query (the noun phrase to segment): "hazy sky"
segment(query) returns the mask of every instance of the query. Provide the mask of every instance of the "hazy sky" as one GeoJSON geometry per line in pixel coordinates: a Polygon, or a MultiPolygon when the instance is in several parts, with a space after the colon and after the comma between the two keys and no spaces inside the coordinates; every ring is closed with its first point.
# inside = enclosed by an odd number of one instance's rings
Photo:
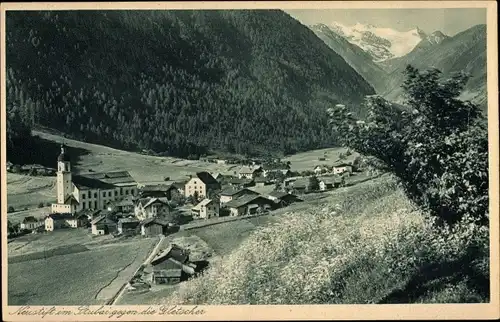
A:
{"type": "Polygon", "coordinates": [[[418,26],[422,30],[427,33],[439,30],[448,35],[452,36],[477,24],[486,24],[486,9],[482,8],[478,9],[454,8],[452,9],[326,9],[294,10],[286,10],[286,12],[304,24],[308,25],[318,23],[323,23],[328,24],[334,21],[347,25],[353,25],[357,22],[364,24],[371,24],[381,27],[389,27],[401,31],[407,31],[418,26]]]}

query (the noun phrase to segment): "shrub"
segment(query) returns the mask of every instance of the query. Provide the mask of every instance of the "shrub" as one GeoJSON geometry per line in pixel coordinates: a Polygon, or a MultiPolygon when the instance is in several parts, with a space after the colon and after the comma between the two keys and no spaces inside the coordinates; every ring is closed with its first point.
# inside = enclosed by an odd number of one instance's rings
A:
{"type": "Polygon", "coordinates": [[[44,203],[42,202],[41,201],[38,205],[38,208],[43,208],[44,207],[44,203]]]}
{"type": "Polygon", "coordinates": [[[486,127],[478,106],[458,98],[467,80],[466,75],[458,74],[445,81],[440,79],[440,71],[433,69],[422,73],[408,65],[406,72],[407,79],[402,86],[406,93],[406,107],[395,106],[378,96],[367,96],[364,104],[369,114],[365,120],[355,120],[344,106],[337,106],[329,110],[334,130],[342,143],[346,146],[356,150],[362,154],[375,157],[380,163],[383,169],[395,174],[400,180],[407,195],[414,201],[445,222],[452,223],[458,221],[467,213],[484,224],[488,220],[488,144],[486,127]]]}
{"type": "Polygon", "coordinates": [[[6,212],[10,213],[15,212],[15,210],[13,206],[9,206],[8,209],[8,211],[6,212]]]}

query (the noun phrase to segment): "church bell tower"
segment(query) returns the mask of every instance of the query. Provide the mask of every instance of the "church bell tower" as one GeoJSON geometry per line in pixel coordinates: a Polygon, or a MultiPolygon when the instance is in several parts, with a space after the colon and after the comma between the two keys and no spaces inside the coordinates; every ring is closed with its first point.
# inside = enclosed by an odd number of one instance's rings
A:
{"type": "Polygon", "coordinates": [[[63,204],[68,196],[72,194],[72,177],[71,172],[69,155],[66,153],[64,144],[61,145],[61,152],[58,157],[57,172],[57,204],[63,204]]]}

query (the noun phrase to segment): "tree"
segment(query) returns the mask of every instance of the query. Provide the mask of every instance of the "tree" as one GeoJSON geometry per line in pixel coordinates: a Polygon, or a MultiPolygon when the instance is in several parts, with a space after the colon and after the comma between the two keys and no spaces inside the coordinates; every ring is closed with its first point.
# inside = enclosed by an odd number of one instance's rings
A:
{"type": "Polygon", "coordinates": [[[406,70],[406,80],[402,86],[406,95],[405,106],[398,106],[389,102],[378,96],[365,97],[364,107],[368,112],[365,120],[356,120],[344,106],[337,106],[329,110],[333,130],[344,146],[349,147],[365,155],[375,157],[383,170],[393,173],[400,181],[407,195],[414,201],[444,222],[453,223],[467,215],[482,223],[488,222],[488,145],[486,123],[480,112],[479,107],[468,101],[461,101],[459,97],[468,78],[462,73],[457,74],[446,80],[442,80],[440,71],[436,69],[421,72],[409,65],[406,70]]]}
{"type": "Polygon", "coordinates": [[[318,191],[320,187],[319,186],[319,181],[317,177],[315,176],[311,176],[309,179],[309,190],[312,191],[318,191]]]}

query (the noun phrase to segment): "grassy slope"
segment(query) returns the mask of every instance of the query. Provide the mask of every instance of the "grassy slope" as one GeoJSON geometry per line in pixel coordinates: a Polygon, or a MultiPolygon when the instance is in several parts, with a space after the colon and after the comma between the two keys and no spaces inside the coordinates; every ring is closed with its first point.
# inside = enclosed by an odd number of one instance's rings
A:
{"type": "Polygon", "coordinates": [[[9,264],[8,269],[8,299],[9,305],[83,305],[102,304],[113,295],[124,282],[127,276],[123,276],[120,272],[133,266],[137,268],[147,256],[152,243],[154,239],[144,239],[132,243],[109,245],[105,247],[101,247],[80,253],[49,257],[49,258],[9,264]],[[105,288],[113,281],[114,291],[105,288]],[[106,293],[101,293],[101,289],[106,289],[106,293]],[[119,283],[116,278],[122,279],[119,283]]]}
{"type": "Polygon", "coordinates": [[[183,284],[174,294],[157,299],[155,303],[236,304],[303,304],[326,303],[395,303],[436,302],[480,302],[488,300],[487,261],[480,254],[487,254],[488,232],[474,226],[462,225],[455,231],[438,233],[423,213],[415,209],[390,178],[385,176],[376,180],[336,191],[322,204],[276,217],[277,222],[256,230],[220,262],[216,262],[204,276],[183,284]]]}

